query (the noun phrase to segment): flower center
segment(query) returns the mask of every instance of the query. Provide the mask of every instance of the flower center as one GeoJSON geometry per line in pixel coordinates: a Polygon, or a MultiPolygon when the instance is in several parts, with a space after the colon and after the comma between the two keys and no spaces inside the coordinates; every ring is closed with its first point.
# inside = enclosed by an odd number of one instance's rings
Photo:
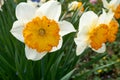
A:
{"type": "Polygon", "coordinates": [[[116,19],[119,19],[120,17],[120,4],[119,4],[115,11],[115,15],[114,15],[116,19]]]}
{"type": "Polygon", "coordinates": [[[110,42],[113,42],[116,38],[116,33],[117,35],[119,25],[117,21],[113,20],[112,20],[109,25],[108,28],[108,33],[107,38],[108,36],[107,40],[110,42]]]}
{"type": "Polygon", "coordinates": [[[58,23],[56,21],[49,19],[45,16],[44,16],[41,18],[37,17],[35,18],[31,21],[26,24],[24,29],[23,31],[23,35],[25,43],[27,46],[38,51],[38,52],[42,52],[46,51],[49,52],[52,48],[57,46],[59,42],[60,38],[59,31],[60,30],[59,27],[58,23]]]}
{"type": "Polygon", "coordinates": [[[101,45],[107,41],[107,36],[108,26],[104,24],[100,24],[98,27],[94,28],[88,33],[91,47],[95,49],[96,50],[97,50],[103,46],[101,45]]]}
{"type": "Polygon", "coordinates": [[[45,34],[45,29],[41,28],[40,30],[39,28],[39,35],[44,36],[45,34]]]}

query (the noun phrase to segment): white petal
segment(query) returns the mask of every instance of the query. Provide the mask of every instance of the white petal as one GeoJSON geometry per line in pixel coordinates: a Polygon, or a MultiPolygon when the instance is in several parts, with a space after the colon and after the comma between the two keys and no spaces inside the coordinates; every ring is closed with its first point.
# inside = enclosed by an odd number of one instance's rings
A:
{"type": "Polygon", "coordinates": [[[48,17],[48,18],[53,19],[57,21],[58,21],[59,17],[61,13],[61,4],[59,2],[55,1],[49,1],[45,3],[37,10],[36,15],[40,16],[41,18],[41,14],[48,17]]]}
{"type": "Polygon", "coordinates": [[[108,13],[107,14],[103,8],[103,12],[100,16],[98,21],[98,25],[101,24],[109,24],[112,19],[113,19],[114,14],[110,9],[108,13]]]}
{"type": "Polygon", "coordinates": [[[114,17],[114,14],[110,9],[108,13],[107,12],[106,23],[109,24],[114,17]]]}
{"type": "Polygon", "coordinates": [[[102,0],[104,8],[110,9],[109,8],[109,4],[106,0],[102,0]]]}
{"type": "Polygon", "coordinates": [[[102,24],[104,24],[107,16],[107,14],[103,8],[102,12],[103,11],[101,15],[99,16],[98,23],[97,25],[102,24]]]}
{"type": "Polygon", "coordinates": [[[34,17],[36,9],[36,8],[29,4],[23,2],[19,4],[18,4],[16,8],[16,15],[17,19],[23,20],[27,21],[25,20],[29,20],[34,17]]]}
{"type": "Polygon", "coordinates": [[[59,41],[59,43],[57,47],[53,47],[51,51],[49,52],[53,52],[60,49],[62,46],[63,41],[62,36],[59,41]]]}
{"type": "Polygon", "coordinates": [[[120,3],[120,0],[111,0],[109,4],[110,5],[114,7],[115,10],[120,3]]]}
{"type": "Polygon", "coordinates": [[[35,61],[38,60],[42,59],[47,53],[48,52],[42,52],[40,53],[38,52],[34,49],[32,49],[27,46],[25,46],[25,52],[27,59],[35,61]]]}
{"type": "Polygon", "coordinates": [[[94,50],[96,52],[100,53],[104,53],[106,49],[105,43],[104,45],[103,43],[102,46],[100,49],[96,50],[92,48],[92,50],[94,50]]]}
{"type": "Polygon", "coordinates": [[[90,28],[91,30],[91,27],[95,26],[97,22],[98,18],[98,16],[92,11],[88,11],[84,13],[83,14],[80,19],[79,22],[79,31],[86,34],[86,31],[87,33],[90,28]]]}
{"type": "Polygon", "coordinates": [[[72,24],[70,22],[66,21],[61,21],[60,23],[59,21],[60,31],[60,35],[63,36],[71,32],[75,32],[76,31],[72,24]]]}
{"type": "Polygon", "coordinates": [[[84,40],[84,36],[82,40],[82,36],[81,38],[75,38],[74,40],[77,46],[76,49],[76,54],[77,56],[84,52],[84,51],[88,45],[86,41],[84,40]]]}
{"type": "Polygon", "coordinates": [[[13,24],[12,29],[9,31],[13,34],[11,35],[15,35],[13,36],[15,37],[22,42],[24,42],[23,33],[22,32],[24,27],[24,23],[21,21],[15,21],[13,24]]]}

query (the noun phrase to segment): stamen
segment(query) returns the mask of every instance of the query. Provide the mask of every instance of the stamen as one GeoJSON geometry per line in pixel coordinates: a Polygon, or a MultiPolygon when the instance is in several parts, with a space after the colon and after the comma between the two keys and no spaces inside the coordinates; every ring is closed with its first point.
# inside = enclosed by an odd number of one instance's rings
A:
{"type": "Polygon", "coordinates": [[[38,31],[40,36],[41,36],[45,35],[46,31],[45,33],[45,29],[41,28],[42,29],[38,29],[40,30],[38,31]]]}

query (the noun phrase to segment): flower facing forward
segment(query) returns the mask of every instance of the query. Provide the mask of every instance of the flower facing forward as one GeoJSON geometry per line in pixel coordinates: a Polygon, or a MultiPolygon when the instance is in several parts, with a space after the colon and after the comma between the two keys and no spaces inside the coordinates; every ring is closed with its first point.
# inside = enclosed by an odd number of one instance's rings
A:
{"type": "Polygon", "coordinates": [[[116,19],[119,19],[120,17],[120,0],[112,0],[108,3],[106,0],[102,0],[103,4],[103,6],[109,10],[113,10],[111,11],[113,12],[116,19]]]}
{"type": "Polygon", "coordinates": [[[14,22],[13,26],[11,30],[11,33],[19,40],[25,43],[25,49],[26,57],[29,59],[34,60],[38,60],[42,58],[44,56],[49,52],[52,52],[57,50],[61,48],[62,44],[62,36],[63,36],[71,32],[74,32],[75,30],[72,24],[66,21],[61,21],[59,22],[58,20],[61,13],[61,6],[59,2],[55,1],[49,1],[45,3],[42,6],[36,10],[36,8],[27,3],[21,3],[17,5],[16,10],[16,16],[18,20],[14,22]]]}
{"type": "MultiPolygon", "coordinates": [[[[77,36],[78,37],[74,39],[77,46],[76,50],[76,54],[79,55],[88,47],[93,48],[91,49],[99,53],[103,53],[106,50],[105,43],[106,42],[110,40],[112,40],[112,34],[114,37],[116,33],[114,32],[117,32],[115,28],[115,30],[111,28],[115,27],[113,25],[117,23],[113,21],[114,22],[110,23],[112,19],[114,14],[112,13],[104,14],[106,13],[101,14],[99,18],[94,12],[90,11],[87,12],[83,13],[83,14],[80,19],[79,23],[79,27],[78,31],[79,29],[77,36]],[[110,34],[111,32],[111,35],[109,35],[110,34]],[[108,38],[108,34],[109,36],[108,38]]],[[[119,26],[117,25],[116,25],[117,27],[119,26]]]]}

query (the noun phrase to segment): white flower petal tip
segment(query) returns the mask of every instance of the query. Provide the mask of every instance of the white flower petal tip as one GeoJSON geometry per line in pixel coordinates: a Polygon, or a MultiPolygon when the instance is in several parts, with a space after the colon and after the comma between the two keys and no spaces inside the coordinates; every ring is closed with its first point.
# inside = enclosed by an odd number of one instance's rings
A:
{"type": "Polygon", "coordinates": [[[55,1],[49,1],[45,3],[37,10],[36,15],[41,17],[40,13],[42,12],[42,14],[46,16],[50,19],[54,19],[54,20],[58,21],[61,13],[61,4],[59,2],[55,1]]]}
{"type": "Polygon", "coordinates": [[[70,22],[66,21],[61,21],[60,23],[59,21],[60,31],[60,35],[63,36],[67,34],[72,32],[76,32],[75,28],[73,26],[70,22]]]}
{"type": "Polygon", "coordinates": [[[93,50],[98,53],[104,53],[106,51],[106,47],[105,44],[102,44],[102,47],[100,49],[96,50],[92,48],[92,50],[93,50]]]}
{"type": "Polygon", "coordinates": [[[22,42],[24,42],[24,39],[22,33],[23,29],[24,25],[23,27],[24,23],[23,25],[22,21],[15,21],[13,24],[13,26],[11,30],[10,31],[12,35],[22,42]]]}
{"type": "Polygon", "coordinates": [[[1,8],[4,4],[4,0],[0,0],[0,11],[2,11],[2,8],[1,8]]]}
{"type": "Polygon", "coordinates": [[[110,22],[114,17],[114,14],[110,9],[109,12],[106,13],[106,12],[103,8],[102,13],[99,18],[98,22],[99,24],[97,25],[102,24],[109,24],[110,22]]]}
{"type": "Polygon", "coordinates": [[[21,2],[21,3],[17,5],[16,10],[16,16],[18,20],[28,20],[32,19],[35,15],[36,8],[27,3],[23,2],[21,2]]]}
{"type": "Polygon", "coordinates": [[[102,0],[103,4],[104,7],[108,9],[108,7],[109,3],[105,0],[102,0]]]}
{"type": "Polygon", "coordinates": [[[83,53],[85,49],[86,49],[88,45],[85,41],[81,41],[79,38],[75,38],[74,40],[77,46],[76,49],[76,55],[78,56],[83,53]]]}
{"type": "Polygon", "coordinates": [[[40,53],[35,50],[30,48],[26,46],[25,47],[25,53],[28,60],[31,60],[36,61],[42,59],[47,53],[48,52],[44,52],[40,53]]]}

